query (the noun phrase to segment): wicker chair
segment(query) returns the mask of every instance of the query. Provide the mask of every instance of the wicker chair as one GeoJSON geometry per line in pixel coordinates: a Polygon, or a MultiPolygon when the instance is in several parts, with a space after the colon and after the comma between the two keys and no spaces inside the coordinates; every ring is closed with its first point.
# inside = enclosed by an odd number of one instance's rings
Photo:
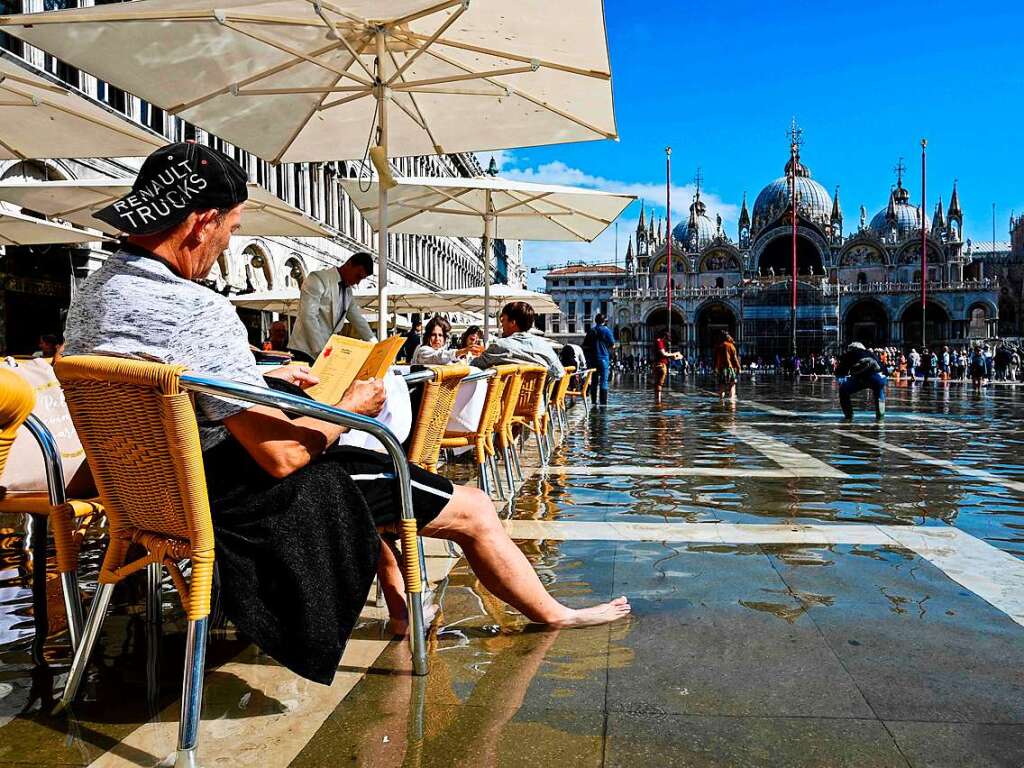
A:
{"type": "Polygon", "coordinates": [[[35,400],[34,390],[23,378],[9,369],[0,369],[0,474],[4,469],[18,428],[23,423],[38,444],[43,454],[48,490],[44,492],[11,492],[0,497],[0,512],[28,515],[31,522],[29,533],[32,561],[33,615],[36,633],[33,645],[33,658],[38,663],[43,663],[42,652],[48,630],[46,595],[47,523],[52,521],[58,573],[60,577],[72,648],[77,648],[81,635],[83,621],[81,595],[78,584],[77,571],[81,542],[88,524],[104,514],[98,499],[67,499],[59,449],[52,435],[41,420],[31,415],[35,400]]]}
{"type": "Polygon", "coordinates": [[[495,425],[493,433],[497,449],[502,455],[510,498],[514,495],[516,488],[516,476],[521,483],[524,477],[515,446],[513,430],[515,411],[518,404],[522,383],[522,366],[515,365],[502,393],[498,420],[495,425]]]}
{"type": "Polygon", "coordinates": [[[548,462],[545,401],[547,394],[547,369],[542,366],[520,366],[521,378],[521,387],[511,423],[524,431],[528,429],[533,431],[542,465],[548,462]]]}
{"type": "Polygon", "coordinates": [[[574,378],[579,382],[579,389],[574,389],[571,385],[567,392],[567,396],[575,398],[580,397],[584,403],[585,412],[589,413],[590,405],[588,394],[593,376],[597,370],[593,368],[589,368],[584,371],[578,372],[574,378]]]}
{"type": "Polygon", "coordinates": [[[458,390],[462,382],[474,369],[464,365],[429,366],[434,375],[423,383],[423,394],[418,414],[414,421],[413,429],[408,442],[407,454],[409,462],[436,473],[446,427],[452,412],[458,390]]]}
{"type": "Polygon", "coordinates": [[[553,389],[552,397],[549,403],[549,411],[552,417],[552,421],[561,430],[561,439],[564,439],[567,427],[567,422],[565,416],[565,401],[567,393],[576,369],[572,366],[565,367],[565,372],[561,378],[553,389]]]}
{"type": "MultiPolygon", "coordinates": [[[[402,539],[407,552],[421,552],[412,511],[408,472],[398,441],[375,421],[305,399],[258,387],[183,375],[184,367],[110,357],[78,356],[62,359],[55,367],[110,521],[110,540],[99,575],[99,584],[58,710],[66,708],[74,698],[109,605],[115,583],[145,568],[151,572],[168,569],[189,620],[178,744],[177,765],[194,765],[202,696],[202,686],[214,561],[214,536],[195,411],[188,390],[228,396],[371,431],[391,453],[402,490],[402,539]],[[187,584],[177,562],[187,558],[192,562],[191,581],[187,584]],[[140,544],[146,553],[128,562],[129,545],[140,544]]],[[[426,672],[422,614],[420,557],[404,557],[412,630],[414,669],[419,675],[426,672]]]]}
{"type": "Polygon", "coordinates": [[[473,447],[480,478],[480,487],[490,495],[496,491],[500,499],[505,497],[495,459],[494,431],[502,412],[503,400],[502,396],[508,383],[517,373],[517,365],[504,365],[491,369],[480,420],[476,430],[461,432],[446,431],[441,442],[441,449],[473,447]]]}

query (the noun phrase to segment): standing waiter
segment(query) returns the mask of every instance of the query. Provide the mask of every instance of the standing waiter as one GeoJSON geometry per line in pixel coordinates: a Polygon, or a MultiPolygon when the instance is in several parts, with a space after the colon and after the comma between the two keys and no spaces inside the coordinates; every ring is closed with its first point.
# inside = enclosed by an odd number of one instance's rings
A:
{"type": "Polygon", "coordinates": [[[288,347],[297,360],[313,363],[325,346],[331,335],[340,334],[347,321],[352,327],[348,335],[367,341],[376,341],[376,337],[362,314],[358,304],[353,297],[353,288],[373,273],[373,260],[368,252],[356,252],[343,265],[310,273],[302,283],[298,316],[288,347]]]}

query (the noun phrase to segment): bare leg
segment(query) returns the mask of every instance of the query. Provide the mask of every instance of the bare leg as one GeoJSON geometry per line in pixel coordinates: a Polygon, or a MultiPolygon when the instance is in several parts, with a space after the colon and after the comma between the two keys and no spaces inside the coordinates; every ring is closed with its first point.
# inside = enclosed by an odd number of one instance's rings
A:
{"type": "Polygon", "coordinates": [[[398,626],[393,627],[398,634],[407,631],[408,616],[403,578],[394,544],[387,539],[382,539],[380,554],[377,570],[379,584],[383,594],[390,619],[398,626]]]}
{"type": "Polygon", "coordinates": [[[590,626],[613,621],[629,613],[630,607],[625,597],[586,609],[570,609],[552,598],[540,581],[528,560],[510,538],[499,521],[490,498],[478,489],[465,486],[457,486],[453,497],[436,519],[422,529],[422,535],[452,540],[461,546],[475,574],[489,591],[534,621],[557,627],[590,626]]]}

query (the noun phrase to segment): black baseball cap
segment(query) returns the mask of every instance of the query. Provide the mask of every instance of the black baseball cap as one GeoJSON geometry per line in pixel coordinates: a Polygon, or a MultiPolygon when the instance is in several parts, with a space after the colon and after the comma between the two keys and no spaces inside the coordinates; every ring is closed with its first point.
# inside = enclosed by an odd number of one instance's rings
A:
{"type": "Polygon", "coordinates": [[[130,235],[148,235],[161,232],[180,224],[194,211],[232,208],[248,200],[247,174],[232,158],[214,149],[192,142],[172,143],[155,151],[144,162],[129,194],[93,214],[97,218],[130,235]]]}

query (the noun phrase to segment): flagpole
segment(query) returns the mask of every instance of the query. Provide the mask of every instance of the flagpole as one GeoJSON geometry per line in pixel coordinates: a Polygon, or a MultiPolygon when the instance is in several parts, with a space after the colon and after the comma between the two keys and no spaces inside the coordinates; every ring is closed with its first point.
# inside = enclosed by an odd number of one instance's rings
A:
{"type": "Polygon", "coordinates": [[[666,191],[667,227],[668,231],[667,242],[667,299],[669,347],[671,350],[672,338],[672,316],[673,312],[672,287],[672,252],[671,207],[671,146],[665,148],[666,160],[666,191]]]}
{"type": "Polygon", "coordinates": [[[921,293],[922,315],[921,343],[924,348],[927,342],[926,323],[927,279],[928,279],[927,264],[926,213],[926,157],[927,139],[921,139],[922,156],[922,187],[921,210],[921,293]]]}
{"type": "Polygon", "coordinates": [[[791,287],[791,329],[790,352],[791,359],[795,359],[797,352],[797,284],[798,253],[797,240],[798,226],[797,187],[796,182],[798,161],[797,157],[798,149],[795,131],[791,145],[790,184],[792,211],[792,220],[791,287]]]}

